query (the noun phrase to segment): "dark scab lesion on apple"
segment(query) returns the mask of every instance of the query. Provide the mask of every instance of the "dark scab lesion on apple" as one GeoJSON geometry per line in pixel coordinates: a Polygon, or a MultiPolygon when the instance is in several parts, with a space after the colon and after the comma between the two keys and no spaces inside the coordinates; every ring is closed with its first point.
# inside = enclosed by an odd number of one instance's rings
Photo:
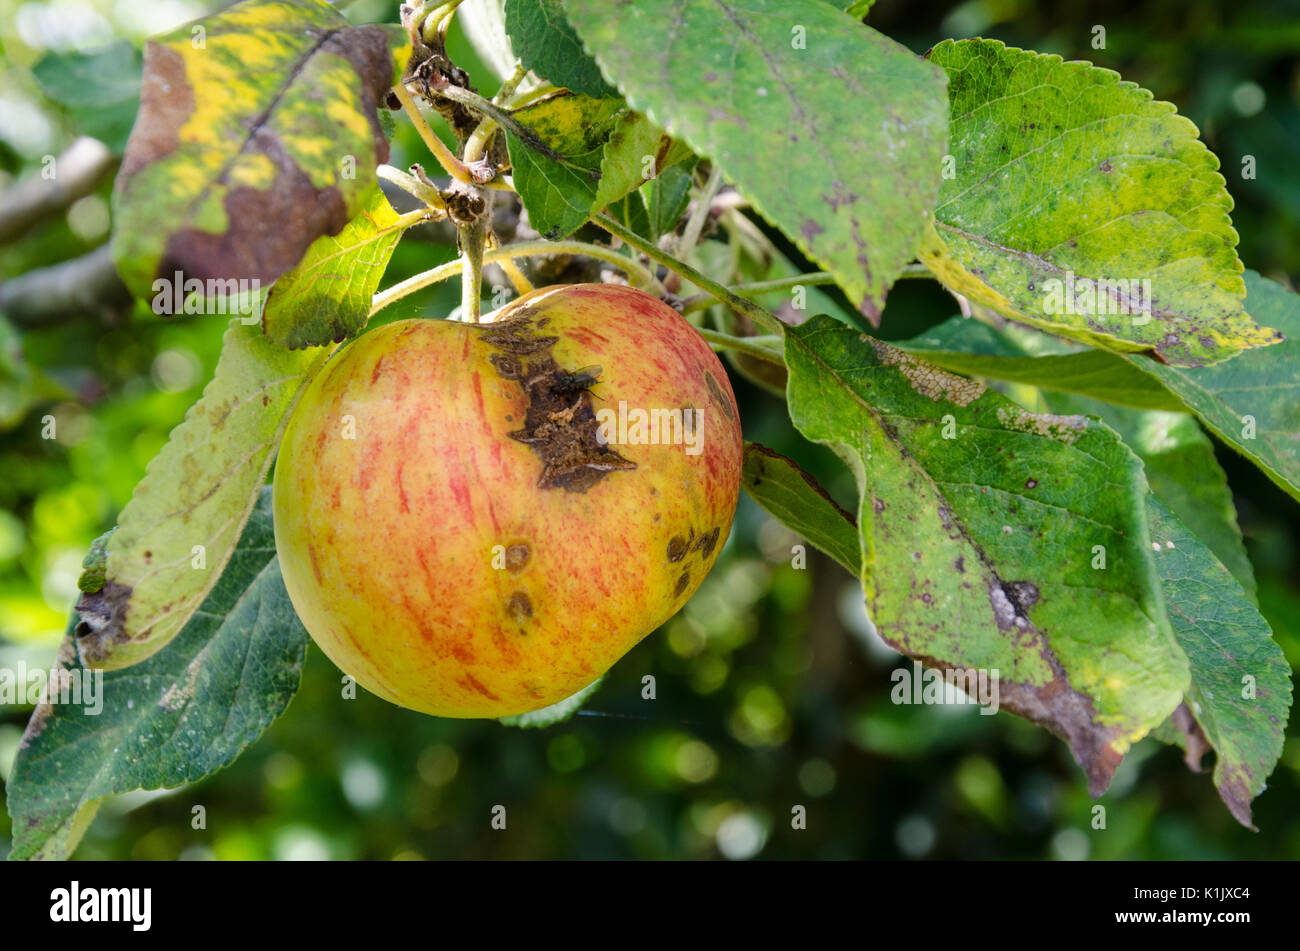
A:
{"type": "Polygon", "coordinates": [[[527,312],[522,312],[506,320],[492,324],[476,325],[482,341],[495,349],[517,356],[526,356],[549,350],[561,338],[553,336],[540,336],[535,331],[540,324],[533,324],[527,312]]]}
{"type": "Polygon", "coordinates": [[[489,358],[500,375],[521,385],[527,402],[523,428],[507,433],[513,439],[526,444],[544,462],[538,488],[561,488],[570,492],[584,493],[612,471],[636,469],[636,465],[597,439],[599,428],[588,385],[575,386],[576,371],[564,370],[549,353],[559,337],[538,335],[535,331],[549,319],[532,320],[533,312],[526,307],[521,313],[499,323],[486,325],[479,329],[481,341],[502,352],[489,358]]]}
{"type": "Polygon", "coordinates": [[[707,561],[712,554],[718,542],[720,535],[720,527],[715,527],[709,531],[697,535],[693,528],[689,529],[689,535],[684,538],[679,535],[675,536],[669,541],[666,553],[669,562],[675,563],[680,561],[689,554],[699,552],[703,561],[707,561]]]}
{"type": "Polygon", "coordinates": [[[720,533],[720,527],[714,527],[710,532],[700,535],[693,544],[691,550],[694,551],[698,550],[702,553],[702,557],[707,560],[711,555],[717,543],[720,533]]]}
{"type": "Polygon", "coordinates": [[[681,597],[689,587],[691,579],[689,570],[684,570],[678,580],[675,588],[674,597],[681,597]]]}
{"type": "Polygon", "coordinates": [[[712,374],[706,371],[704,374],[704,378],[711,395],[718,404],[723,413],[729,421],[734,421],[735,417],[729,400],[719,384],[712,374]]]}

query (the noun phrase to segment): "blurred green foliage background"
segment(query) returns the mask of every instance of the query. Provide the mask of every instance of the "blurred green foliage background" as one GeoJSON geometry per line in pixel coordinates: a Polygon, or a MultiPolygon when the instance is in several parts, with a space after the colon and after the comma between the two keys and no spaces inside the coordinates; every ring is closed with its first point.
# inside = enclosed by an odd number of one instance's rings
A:
{"type": "MultiPolygon", "coordinates": [[[[1145,740],[1129,755],[1105,798],[1107,829],[1095,830],[1081,773],[1060,741],[1010,714],[982,718],[970,706],[897,706],[889,701],[890,671],[904,662],[870,633],[857,584],[833,562],[814,554],[806,571],[790,567],[793,536],[744,499],[718,567],[683,611],[620,661],[582,715],[559,726],[534,731],[423,717],[370,697],[341,701],[339,672],[314,647],[290,710],[233,766],[194,787],[126,796],[104,807],[77,854],[81,858],[1207,858],[1300,858],[1300,728],[1293,719],[1284,756],[1255,809],[1259,835],[1239,827],[1218,800],[1208,776],[1188,774],[1177,751],[1145,740]],[[490,828],[491,808],[508,807],[507,831],[490,828]],[[657,700],[641,700],[642,677],[656,677],[657,700]],[[807,808],[807,830],[790,828],[794,805],[807,808]],[[207,829],[191,829],[192,806],[206,807],[207,829]]],[[[86,307],[51,320],[0,323],[0,666],[49,666],[75,596],[80,562],[91,540],[111,525],[149,461],[198,395],[215,364],[225,318],[162,319],[137,308],[86,307]],[[55,417],[58,438],[41,438],[44,417],[55,417]]],[[[985,36],[1110,67],[1180,107],[1223,161],[1245,263],[1294,288],[1300,275],[1300,4],[1283,0],[1086,2],[879,0],[867,21],[920,53],[943,37],[985,36]],[[1244,155],[1255,156],[1257,178],[1241,178],[1244,155]],[[1092,48],[1095,26],[1106,28],[1105,49],[1092,48]]],[[[0,196],[80,135],[95,136],[120,154],[136,108],[143,38],[221,6],[190,0],[0,0],[0,196]]],[[[1221,449],[1257,574],[1262,605],[1294,669],[1300,662],[1298,507],[1247,464],[1221,449]]],[[[108,239],[111,172],[91,194],[0,248],[0,282],[88,252],[108,239]]],[[[847,505],[855,496],[851,478],[834,457],[795,434],[778,400],[737,378],[747,436],[798,459],[847,505]]],[[[952,299],[929,282],[910,281],[891,294],[882,336],[902,339],[953,314],[952,299]]],[[[451,246],[412,237],[398,247],[386,284],[452,257],[451,246]]],[[[0,782],[8,775],[30,707],[0,706],[0,782]]],[[[459,291],[448,284],[402,302],[384,319],[448,313],[459,291]]],[[[493,83],[454,27],[450,53],[488,93],[493,83]]],[[[395,19],[396,1],[362,0],[344,6],[356,22],[395,19]]],[[[402,122],[390,163],[403,167],[423,154],[417,136],[402,122]]],[[[0,808],[0,856],[8,851],[9,819],[0,808]]]]}

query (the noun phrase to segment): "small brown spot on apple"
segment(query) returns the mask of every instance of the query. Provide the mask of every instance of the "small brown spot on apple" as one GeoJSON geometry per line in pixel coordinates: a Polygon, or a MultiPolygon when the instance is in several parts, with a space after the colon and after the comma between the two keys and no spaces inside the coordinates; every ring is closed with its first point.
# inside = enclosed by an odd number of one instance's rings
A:
{"type": "Polygon", "coordinates": [[[496,353],[489,356],[489,360],[504,379],[518,379],[521,371],[519,361],[513,356],[502,353],[496,353]]]}
{"type": "Polygon", "coordinates": [[[681,597],[689,587],[691,579],[689,570],[684,570],[678,580],[674,594],[675,597],[681,597]]]}
{"type": "Polygon", "coordinates": [[[667,548],[667,557],[670,562],[678,562],[684,557],[688,549],[688,541],[679,535],[673,537],[670,541],[667,548]]]}
{"type": "Polygon", "coordinates": [[[508,612],[515,620],[519,621],[533,616],[533,607],[527,594],[522,591],[516,591],[510,595],[506,605],[508,612]]]}
{"type": "Polygon", "coordinates": [[[522,542],[517,542],[507,547],[505,554],[506,568],[512,572],[517,573],[523,569],[528,563],[531,555],[531,551],[528,545],[522,542]]]}

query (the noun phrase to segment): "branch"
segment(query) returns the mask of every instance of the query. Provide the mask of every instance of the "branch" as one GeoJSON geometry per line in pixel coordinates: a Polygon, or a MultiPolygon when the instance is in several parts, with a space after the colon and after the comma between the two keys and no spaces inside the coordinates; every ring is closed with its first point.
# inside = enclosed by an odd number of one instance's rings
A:
{"type": "Polygon", "coordinates": [[[130,308],[132,297],[118,275],[107,244],[84,255],[52,266],[29,271],[0,284],[0,310],[19,326],[34,327],[61,323],[87,316],[96,316],[105,321],[118,317],[130,308]]]}
{"type": "Polygon", "coordinates": [[[0,196],[0,243],[5,243],[15,239],[47,217],[62,211],[79,199],[90,193],[116,160],[106,145],[91,137],[80,137],[55,160],[52,178],[33,177],[14,186],[0,196]]]}

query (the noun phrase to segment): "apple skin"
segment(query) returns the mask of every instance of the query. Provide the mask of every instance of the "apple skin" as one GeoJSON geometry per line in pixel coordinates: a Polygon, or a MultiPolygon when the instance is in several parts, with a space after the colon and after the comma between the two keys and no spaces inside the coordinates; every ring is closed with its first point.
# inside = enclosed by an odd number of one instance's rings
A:
{"type": "Polygon", "coordinates": [[[279,453],[273,491],[275,537],[284,582],[297,613],[320,648],[363,687],[395,704],[442,717],[500,717],[540,709],[578,692],[682,607],[708,572],[728,535],[738,497],[742,456],[738,410],[726,374],[710,347],[679,314],[655,298],[625,286],[590,284],[537,289],[476,325],[439,320],[403,320],[371,330],[341,349],[308,386],[290,420],[279,453]],[[592,444],[593,413],[618,410],[620,400],[631,410],[694,408],[703,412],[696,455],[683,444],[592,444]]]}

